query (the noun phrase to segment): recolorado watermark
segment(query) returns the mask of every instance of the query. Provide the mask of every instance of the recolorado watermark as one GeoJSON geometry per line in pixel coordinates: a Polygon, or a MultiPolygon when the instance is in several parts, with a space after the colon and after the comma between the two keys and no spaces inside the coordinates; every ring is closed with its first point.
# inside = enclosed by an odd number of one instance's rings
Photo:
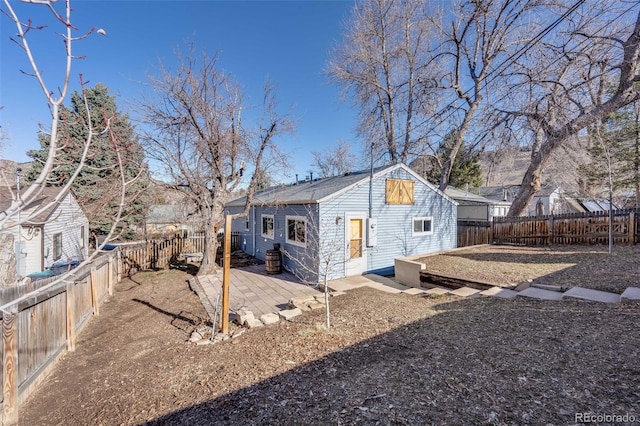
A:
{"type": "Polygon", "coordinates": [[[640,422],[640,417],[636,416],[637,415],[627,413],[623,414],[609,414],[603,413],[585,412],[580,413],[575,413],[575,422],[578,423],[631,423],[640,422]]]}

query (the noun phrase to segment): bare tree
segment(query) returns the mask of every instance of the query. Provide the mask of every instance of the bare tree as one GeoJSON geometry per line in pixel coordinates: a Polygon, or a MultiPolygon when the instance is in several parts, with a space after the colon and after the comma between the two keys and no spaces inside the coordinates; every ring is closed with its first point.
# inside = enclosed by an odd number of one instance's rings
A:
{"type": "MultiPolygon", "coordinates": [[[[282,254],[297,266],[290,271],[304,283],[312,287],[322,286],[324,294],[325,308],[325,324],[327,328],[331,327],[330,315],[329,278],[339,267],[344,265],[349,259],[342,244],[344,240],[340,235],[344,233],[343,223],[334,222],[333,215],[325,215],[323,219],[319,219],[319,214],[307,207],[306,215],[309,219],[305,234],[306,246],[290,251],[281,247],[282,254]]],[[[362,250],[362,246],[352,248],[354,252],[362,250]]]]}
{"type": "Polygon", "coordinates": [[[509,55],[516,51],[529,41],[536,29],[532,15],[542,3],[538,0],[511,0],[495,1],[491,0],[469,1],[464,0],[457,3],[454,9],[455,18],[449,26],[439,23],[444,40],[441,56],[444,62],[443,67],[447,71],[441,81],[442,99],[447,104],[439,109],[439,117],[434,127],[445,125],[445,133],[450,139],[447,156],[442,165],[439,187],[442,191],[448,186],[455,159],[463,148],[469,132],[474,125],[483,132],[490,132],[494,126],[493,117],[485,115],[482,122],[474,121],[483,106],[491,102],[491,89],[504,83],[500,71],[503,64],[508,61],[509,55]]]}
{"type": "Polygon", "coordinates": [[[247,111],[239,85],[216,67],[217,58],[208,56],[204,53],[199,57],[190,45],[186,57],[177,52],[178,67],[174,72],[161,65],[158,76],[149,76],[149,85],[156,94],[143,100],[141,107],[142,120],[151,128],[142,139],[150,159],[155,160],[174,188],[183,192],[194,204],[205,223],[205,254],[200,269],[201,275],[216,272],[215,258],[217,247],[216,230],[222,224],[224,206],[233,192],[246,182],[244,176],[250,172],[252,176],[247,189],[247,203],[243,214],[247,214],[252,197],[260,178],[273,163],[282,160],[274,141],[278,136],[293,130],[293,124],[288,114],[281,114],[278,110],[273,85],[265,85],[261,118],[248,126],[247,111]]]}
{"type": "MultiPolygon", "coordinates": [[[[71,1],[67,0],[60,4],[52,0],[32,0],[28,6],[46,8],[50,13],[53,29],[57,25],[60,31],[55,33],[63,39],[65,63],[62,81],[52,85],[46,81],[32,49],[30,42],[32,33],[45,30],[49,27],[42,23],[35,23],[28,19],[21,18],[11,1],[3,0],[2,13],[12,21],[16,28],[16,36],[10,39],[24,52],[29,64],[30,70],[20,70],[27,76],[32,77],[41,89],[45,100],[49,107],[51,114],[48,151],[40,173],[29,186],[20,191],[7,186],[11,200],[9,207],[0,214],[0,231],[18,230],[21,224],[28,221],[57,204],[61,203],[81,171],[86,165],[87,155],[98,132],[92,125],[92,116],[103,111],[90,111],[84,91],[85,84],[81,76],[80,83],[87,120],[86,138],[80,147],[73,147],[77,161],[75,169],[69,171],[68,179],[52,200],[36,209],[30,209],[28,214],[21,214],[40,194],[51,177],[52,172],[62,157],[67,156],[69,148],[59,134],[62,117],[63,104],[69,92],[72,64],[77,57],[71,51],[76,42],[88,37],[95,32],[104,34],[103,30],[91,29],[83,33],[77,34],[77,27],[73,24],[71,1]],[[55,86],[57,90],[50,89],[55,86]]],[[[110,116],[103,117],[106,124],[100,131],[109,134],[115,151],[114,162],[110,167],[120,172],[119,185],[114,189],[121,195],[114,201],[118,207],[114,215],[114,222],[103,243],[109,242],[117,226],[125,205],[125,193],[128,187],[137,181],[140,176],[126,176],[124,162],[115,136],[109,127],[110,116]]],[[[83,264],[92,260],[100,251],[96,250],[83,264]]],[[[47,286],[56,285],[57,281],[47,286]]],[[[66,274],[59,279],[65,279],[66,274]]]]}
{"type": "Polygon", "coordinates": [[[336,146],[332,147],[327,147],[323,152],[315,151],[311,151],[314,158],[314,165],[317,169],[319,171],[320,177],[340,176],[354,169],[356,162],[356,157],[351,151],[351,147],[349,143],[345,141],[339,140],[336,146]]]}
{"type": "Polygon", "coordinates": [[[348,24],[342,44],[335,50],[327,68],[327,73],[335,83],[343,87],[345,95],[350,93],[354,95],[353,103],[359,108],[359,133],[365,140],[366,149],[373,140],[378,155],[386,153],[390,163],[408,163],[421,149],[424,144],[415,122],[425,121],[432,112],[432,98],[436,83],[435,79],[433,41],[436,35],[427,15],[423,0],[377,0],[359,2],[354,8],[352,19],[348,24]]]}
{"type": "Polygon", "coordinates": [[[516,196],[508,215],[520,215],[540,186],[540,176],[547,161],[553,152],[585,129],[602,121],[612,113],[640,98],[640,13],[634,14],[636,22],[628,26],[628,18],[634,5],[629,6],[618,2],[606,2],[590,5],[566,17],[564,30],[551,40],[539,44],[512,67],[512,79],[508,89],[514,95],[511,100],[514,104],[520,98],[520,108],[504,108],[503,113],[523,120],[524,126],[528,126],[535,142],[530,164],[523,179],[520,191],[516,196]],[[610,93],[605,89],[611,84],[614,88],[610,93]]]}

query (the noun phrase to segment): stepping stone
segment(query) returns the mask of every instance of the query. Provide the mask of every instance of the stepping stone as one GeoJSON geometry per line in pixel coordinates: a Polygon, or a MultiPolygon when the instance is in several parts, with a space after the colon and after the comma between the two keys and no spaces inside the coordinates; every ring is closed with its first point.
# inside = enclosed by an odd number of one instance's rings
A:
{"type": "Polygon", "coordinates": [[[411,295],[416,295],[425,293],[425,290],[420,289],[416,288],[412,288],[405,290],[402,292],[411,295]]]}
{"type": "Polygon", "coordinates": [[[436,287],[424,291],[425,294],[430,295],[441,295],[450,293],[450,290],[440,287],[436,287]]]}
{"type": "Polygon", "coordinates": [[[283,319],[289,321],[294,318],[298,316],[302,315],[302,310],[299,308],[296,308],[288,310],[283,310],[279,311],[278,315],[283,319]]]}
{"type": "Polygon", "coordinates": [[[563,294],[563,298],[575,298],[606,303],[616,303],[620,302],[621,296],[618,294],[597,290],[589,289],[578,287],[573,287],[563,294]]]}
{"type": "Polygon", "coordinates": [[[480,292],[480,296],[490,296],[503,298],[510,299],[515,297],[519,292],[509,289],[502,288],[495,286],[488,289],[480,292]]]}
{"type": "Polygon", "coordinates": [[[622,293],[621,297],[621,301],[623,302],[635,300],[640,300],[640,288],[636,287],[629,287],[622,293]]]}
{"type": "Polygon", "coordinates": [[[555,291],[560,292],[564,290],[560,287],[561,286],[542,284],[535,284],[535,283],[530,285],[533,287],[551,291],[555,291]]]}
{"type": "Polygon", "coordinates": [[[540,299],[543,300],[561,300],[563,293],[555,291],[546,290],[533,287],[529,287],[519,292],[516,296],[520,296],[540,299]]]}
{"type": "Polygon", "coordinates": [[[278,314],[272,313],[266,313],[268,314],[264,314],[260,317],[260,321],[265,325],[268,325],[278,323],[280,320],[280,316],[279,318],[278,314]]]}
{"type": "Polygon", "coordinates": [[[457,289],[450,292],[451,295],[454,295],[462,297],[472,298],[479,297],[481,290],[476,289],[468,287],[462,287],[457,289]]]}

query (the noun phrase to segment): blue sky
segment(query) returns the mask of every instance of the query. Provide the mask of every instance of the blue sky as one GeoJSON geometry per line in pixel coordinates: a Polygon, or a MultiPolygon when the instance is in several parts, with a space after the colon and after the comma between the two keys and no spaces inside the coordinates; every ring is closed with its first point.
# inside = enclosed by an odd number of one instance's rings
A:
{"type": "MultiPolygon", "coordinates": [[[[250,103],[259,104],[265,79],[277,85],[279,102],[284,110],[293,105],[293,115],[298,125],[295,135],[281,139],[280,147],[290,155],[291,168],[289,178],[296,173],[303,177],[313,166],[311,151],[334,145],[338,139],[349,141],[358,155],[360,145],[354,138],[356,115],[349,102],[340,100],[339,88],[329,84],[323,70],[327,64],[330,48],[340,42],[343,23],[348,17],[354,1],[125,1],[80,0],[73,2],[73,22],[79,28],[78,35],[91,28],[104,28],[108,37],[95,34],[74,44],[74,54],[87,57],[73,62],[72,88],[77,90],[80,72],[91,87],[100,81],[116,96],[120,109],[134,115],[131,106],[145,90],[146,75],[156,73],[159,60],[169,65],[173,62],[175,49],[184,47],[186,41],[193,40],[198,49],[206,49],[209,54],[219,53],[219,66],[233,75],[243,88],[250,103]]],[[[29,69],[25,54],[8,37],[16,33],[15,25],[6,17],[0,15],[0,106],[0,122],[7,138],[2,142],[1,157],[17,161],[27,161],[26,151],[38,147],[36,134],[39,122],[48,127],[50,120],[45,98],[35,80],[19,71],[29,69]]],[[[49,28],[31,33],[35,56],[51,90],[57,90],[61,83],[64,55],[64,44],[52,33],[63,29],[52,21],[46,7],[11,3],[24,20],[31,18],[35,24],[48,24],[49,28]]],[[[59,0],[58,7],[63,6],[64,0],[59,0]]]]}

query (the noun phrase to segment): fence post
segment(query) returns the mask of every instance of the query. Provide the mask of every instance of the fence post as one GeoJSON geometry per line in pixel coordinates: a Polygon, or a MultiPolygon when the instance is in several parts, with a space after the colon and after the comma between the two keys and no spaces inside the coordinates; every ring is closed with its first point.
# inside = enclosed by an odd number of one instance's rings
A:
{"type": "Polygon", "coordinates": [[[122,278],[122,270],[124,269],[122,253],[120,248],[118,248],[117,255],[117,283],[121,282],[122,278]]]}
{"type": "Polygon", "coordinates": [[[66,310],[67,328],[66,332],[67,338],[67,350],[71,352],[75,351],[75,322],[74,307],[75,303],[74,294],[74,282],[69,282],[71,283],[67,283],[66,290],[66,310]]]}
{"type": "Polygon", "coordinates": [[[628,231],[628,241],[629,245],[634,245],[635,243],[635,235],[636,231],[635,227],[636,223],[635,212],[630,210],[628,218],[629,222],[628,231]]]}
{"type": "Polygon", "coordinates": [[[3,338],[3,422],[4,426],[18,423],[18,393],[17,378],[18,354],[16,338],[16,319],[18,310],[16,305],[12,305],[8,311],[3,312],[2,330],[3,338]]]}
{"type": "Polygon", "coordinates": [[[97,290],[97,272],[95,266],[92,266],[90,276],[91,289],[92,303],[95,317],[99,315],[99,304],[97,290]]]}
{"type": "Polygon", "coordinates": [[[113,265],[114,267],[113,257],[111,253],[109,254],[108,267],[108,292],[110,297],[113,293],[113,265]]]}

